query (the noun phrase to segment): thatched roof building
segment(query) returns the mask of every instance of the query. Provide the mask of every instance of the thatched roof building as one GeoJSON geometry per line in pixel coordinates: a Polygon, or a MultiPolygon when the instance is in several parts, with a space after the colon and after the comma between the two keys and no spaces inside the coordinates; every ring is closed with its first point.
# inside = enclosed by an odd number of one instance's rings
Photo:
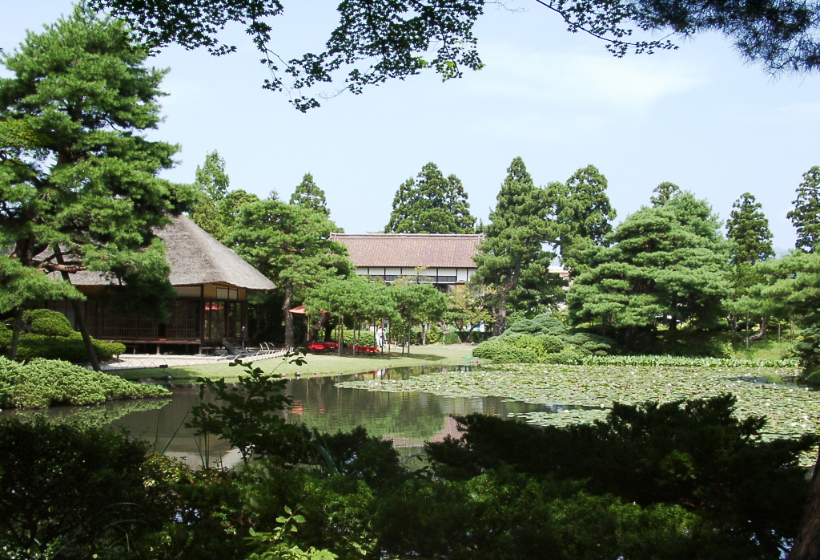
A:
{"type": "MultiPolygon", "coordinates": [[[[157,234],[166,244],[166,257],[171,268],[170,281],[179,296],[170,305],[171,318],[165,323],[158,323],[151,318],[120,313],[116,308],[102,305],[97,298],[112,282],[99,272],[84,271],[72,274],[71,280],[87,297],[84,313],[90,334],[97,339],[120,341],[128,345],[149,347],[169,345],[184,345],[186,349],[221,346],[224,339],[246,340],[247,334],[247,295],[249,291],[275,289],[273,283],[234,252],[211,236],[185,216],[180,216],[157,234]]],[[[52,302],[52,307],[61,311],[73,322],[73,314],[67,302],[52,302]]]]}

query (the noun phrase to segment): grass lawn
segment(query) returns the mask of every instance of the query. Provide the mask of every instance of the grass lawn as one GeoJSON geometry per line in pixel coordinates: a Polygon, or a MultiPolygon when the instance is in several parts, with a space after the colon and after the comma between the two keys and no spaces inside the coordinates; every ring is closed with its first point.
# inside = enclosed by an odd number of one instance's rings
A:
{"type": "MultiPolygon", "coordinates": [[[[395,351],[389,354],[365,355],[342,355],[328,354],[318,355],[310,354],[306,355],[307,363],[301,366],[286,364],[279,358],[254,362],[254,366],[260,367],[267,372],[275,371],[293,378],[298,371],[304,376],[322,374],[356,373],[394,367],[429,365],[460,365],[468,363],[468,359],[475,345],[470,344],[416,346],[412,348],[409,356],[395,351]]],[[[163,378],[170,375],[172,379],[193,381],[196,377],[216,378],[223,377],[236,378],[241,370],[226,363],[218,364],[196,365],[163,369],[140,369],[117,372],[124,379],[163,378]]]]}

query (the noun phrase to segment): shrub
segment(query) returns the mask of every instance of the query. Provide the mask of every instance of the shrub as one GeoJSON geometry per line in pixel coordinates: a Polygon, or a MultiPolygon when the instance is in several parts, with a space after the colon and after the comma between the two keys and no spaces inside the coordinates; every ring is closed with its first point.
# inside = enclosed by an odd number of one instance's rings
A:
{"type": "Polygon", "coordinates": [[[461,342],[461,338],[458,333],[454,332],[448,332],[444,337],[444,344],[447,345],[452,344],[456,344],[461,342]]]}
{"type": "Polygon", "coordinates": [[[60,360],[35,359],[24,365],[0,357],[0,405],[4,408],[46,408],[51,405],[59,404],[82,405],[95,405],[111,400],[165,396],[170,394],[164,387],[142,385],[124,380],[114,375],[87,370],[81,367],[60,360]]]}
{"type": "Polygon", "coordinates": [[[519,333],[536,335],[541,334],[556,334],[567,329],[561,320],[549,314],[541,314],[532,319],[524,319],[515,323],[505,331],[504,335],[519,333]]]}
{"type": "Polygon", "coordinates": [[[816,326],[811,326],[803,331],[796,343],[794,349],[794,354],[798,357],[800,366],[802,370],[801,377],[801,381],[816,385],[820,385],[820,327],[816,326]]]}
{"type": "MultiPolygon", "coordinates": [[[[18,361],[28,361],[38,358],[42,358],[80,363],[88,361],[86,350],[80,334],[76,333],[70,337],[52,336],[33,334],[21,334],[16,359],[18,361]]],[[[103,361],[108,360],[125,352],[124,344],[101,341],[92,338],[92,343],[99,359],[103,361]]],[[[0,353],[8,355],[10,343],[10,337],[6,339],[0,339],[0,353]]]]}
{"type": "Polygon", "coordinates": [[[37,309],[24,312],[23,317],[24,321],[31,326],[31,333],[49,336],[69,337],[75,332],[68,320],[62,313],[56,311],[45,309],[37,309]]]}

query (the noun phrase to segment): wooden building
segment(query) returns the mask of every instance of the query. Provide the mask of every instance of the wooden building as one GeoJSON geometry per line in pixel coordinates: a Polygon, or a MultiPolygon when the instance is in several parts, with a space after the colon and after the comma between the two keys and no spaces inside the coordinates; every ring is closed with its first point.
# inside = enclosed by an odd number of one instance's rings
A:
{"type": "MultiPolygon", "coordinates": [[[[248,320],[247,297],[249,291],[274,289],[275,285],[233,251],[216,240],[185,216],[181,216],[157,234],[166,244],[166,254],[171,270],[170,281],[179,296],[169,304],[170,317],[166,323],[159,323],[149,317],[118,312],[114,307],[102,305],[97,299],[111,283],[100,273],[86,271],[73,274],[72,281],[88,298],[84,305],[84,315],[89,332],[93,338],[121,342],[132,348],[164,350],[186,353],[204,348],[222,346],[223,339],[246,341],[248,320]]],[[[51,307],[64,313],[74,326],[73,310],[67,301],[51,302],[51,307]]]]}
{"type": "Polygon", "coordinates": [[[477,234],[383,234],[379,233],[357,234],[332,233],[330,238],[345,245],[358,275],[382,279],[388,284],[402,276],[415,276],[418,282],[432,284],[441,290],[447,292],[467,283],[477,268],[473,258],[484,236],[477,234]]]}

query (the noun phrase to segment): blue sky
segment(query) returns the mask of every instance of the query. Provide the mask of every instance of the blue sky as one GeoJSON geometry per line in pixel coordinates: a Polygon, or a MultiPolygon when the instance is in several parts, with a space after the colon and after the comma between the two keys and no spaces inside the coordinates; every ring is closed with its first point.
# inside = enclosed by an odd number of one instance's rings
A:
{"type": "MultiPolygon", "coordinates": [[[[705,34],[680,43],[678,51],[613,58],[598,39],[566,32],[558,18],[532,1],[514,0],[507,5],[524,11],[489,8],[475,29],[485,69],[445,83],[432,74],[395,81],[356,96],[345,93],[324,101],[322,107],[301,115],[287,103],[287,96],[260,88],[268,74],[240,28],[228,28],[225,38],[240,48],[237,54],[215,59],[205,52],[168,48],[150,63],[171,69],[162,86],[169,95],[162,101],[165,121],[150,137],[180,144],[179,165],[165,176],[177,182],[192,182],[196,166],[215,148],[226,161],[232,186],[264,196],[274,188],[286,199],[307,171],[326,192],[333,219],[348,232],[380,231],[388,221],[393,195],[400,184],[431,160],[446,174],[455,173],[466,187],[474,215],[486,220],[512,158],[521,156],[537,184],[566,180],[576,169],[593,163],[609,178],[609,196],[621,219],[647,202],[654,186],[669,180],[709,201],[723,220],[728,217],[733,201],[748,191],[761,202],[775,236],[775,247],[791,249],[796,234],[786,216],[803,173],[820,162],[818,131],[820,127],[820,78],[815,75],[768,75],[761,66],[745,63],[722,36],[705,34]]],[[[286,13],[274,21],[275,47],[284,58],[319,49],[336,22],[332,2],[285,3],[286,13]]],[[[0,27],[0,47],[12,52],[24,37],[26,29],[38,30],[72,9],[66,0],[33,0],[4,6],[0,27]]]]}

